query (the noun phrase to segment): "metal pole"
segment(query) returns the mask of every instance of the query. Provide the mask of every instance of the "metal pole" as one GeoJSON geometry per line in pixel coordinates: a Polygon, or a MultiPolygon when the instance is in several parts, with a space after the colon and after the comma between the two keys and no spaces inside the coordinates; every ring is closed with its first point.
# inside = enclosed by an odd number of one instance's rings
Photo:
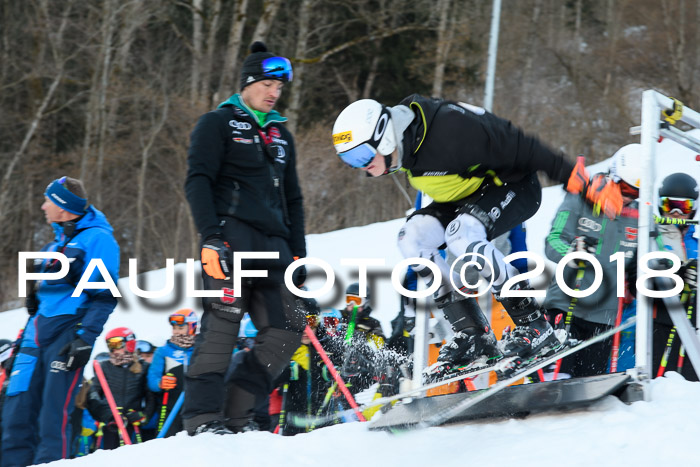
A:
{"type": "Polygon", "coordinates": [[[493,0],[492,15],[489,44],[487,69],[484,102],[484,108],[491,113],[493,106],[493,101],[495,74],[498,43],[501,6],[501,0],[493,0]]]}
{"type": "MultiPolygon", "coordinates": [[[[419,387],[423,385],[423,370],[426,368],[428,360],[428,349],[429,341],[428,337],[429,327],[429,303],[431,303],[430,298],[416,299],[415,309],[414,342],[412,387],[419,387]]],[[[417,210],[429,204],[433,200],[423,192],[420,199],[420,205],[415,206],[417,210]]],[[[426,286],[421,278],[417,277],[416,290],[424,290],[426,286]]]]}
{"type": "MultiPolygon", "coordinates": [[[[660,109],[657,104],[654,91],[648,90],[643,93],[641,118],[642,124],[641,138],[642,150],[642,157],[641,164],[642,170],[639,203],[638,236],[638,271],[642,270],[643,262],[642,258],[650,251],[650,236],[653,227],[652,220],[652,208],[654,176],[653,164],[655,159],[656,145],[658,138],[658,132],[660,109]]],[[[636,369],[640,380],[643,384],[643,396],[645,400],[649,400],[649,392],[646,387],[646,383],[651,379],[652,347],[652,333],[651,298],[638,293],[636,337],[636,369]]]]}

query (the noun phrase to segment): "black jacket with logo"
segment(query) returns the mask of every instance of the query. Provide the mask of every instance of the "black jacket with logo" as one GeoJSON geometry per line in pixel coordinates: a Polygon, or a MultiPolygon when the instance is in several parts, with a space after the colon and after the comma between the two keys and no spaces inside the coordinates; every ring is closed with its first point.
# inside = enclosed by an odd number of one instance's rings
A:
{"type": "Polygon", "coordinates": [[[264,126],[260,126],[252,114],[236,95],[216,110],[206,113],[200,118],[191,135],[191,142],[188,153],[188,171],[185,187],[186,195],[191,207],[195,223],[203,239],[221,232],[220,225],[221,217],[233,217],[270,236],[278,236],[287,240],[294,256],[306,257],[302,195],[297,176],[295,147],[292,135],[281,123],[286,120],[276,112],[271,112],[264,126]]]}
{"type": "Polygon", "coordinates": [[[400,104],[408,106],[417,115],[403,134],[403,152],[402,169],[406,171],[412,185],[430,196],[437,202],[451,202],[464,198],[478,189],[485,177],[492,177],[502,182],[516,182],[537,171],[543,171],[554,181],[567,182],[574,165],[561,154],[547,147],[536,138],[525,134],[510,122],[477,107],[461,103],[424,97],[414,94],[402,100],[400,104]]]}

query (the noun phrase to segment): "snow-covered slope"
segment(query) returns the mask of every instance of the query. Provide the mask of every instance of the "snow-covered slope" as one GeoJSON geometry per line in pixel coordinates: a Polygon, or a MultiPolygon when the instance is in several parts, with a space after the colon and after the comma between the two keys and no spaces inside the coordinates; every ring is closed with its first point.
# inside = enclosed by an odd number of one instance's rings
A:
{"type": "Polygon", "coordinates": [[[209,434],[191,438],[182,433],[172,438],[150,441],[142,445],[128,446],[112,451],[99,451],[84,458],[57,462],[49,465],[68,467],[93,466],[107,467],[144,466],[192,467],[229,466],[261,467],[398,466],[481,466],[556,467],[633,465],[637,467],[697,465],[699,458],[695,444],[700,437],[700,383],[689,383],[673,372],[667,377],[652,381],[652,402],[640,402],[627,406],[614,397],[609,397],[583,411],[562,414],[533,416],[523,420],[507,420],[450,427],[441,427],[395,435],[368,431],[367,424],[355,423],[339,425],[292,437],[286,437],[260,432],[223,436],[209,434]]]}

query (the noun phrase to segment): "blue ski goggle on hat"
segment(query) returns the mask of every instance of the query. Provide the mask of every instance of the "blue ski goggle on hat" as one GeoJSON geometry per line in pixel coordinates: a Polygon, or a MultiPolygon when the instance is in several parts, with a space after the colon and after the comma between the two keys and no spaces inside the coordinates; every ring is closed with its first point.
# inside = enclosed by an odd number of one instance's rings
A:
{"type": "Polygon", "coordinates": [[[291,63],[287,58],[281,57],[272,57],[263,60],[261,64],[262,70],[262,75],[269,78],[282,80],[288,82],[292,82],[293,73],[291,63]]]}

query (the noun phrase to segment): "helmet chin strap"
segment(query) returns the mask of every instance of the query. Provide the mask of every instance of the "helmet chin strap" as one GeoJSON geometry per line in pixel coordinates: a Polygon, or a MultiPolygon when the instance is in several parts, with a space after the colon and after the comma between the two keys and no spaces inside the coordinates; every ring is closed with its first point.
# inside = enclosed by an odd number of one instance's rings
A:
{"type": "Polygon", "coordinates": [[[391,154],[384,156],[385,166],[385,170],[383,174],[381,175],[386,175],[396,171],[391,169],[392,158],[391,154]]]}

